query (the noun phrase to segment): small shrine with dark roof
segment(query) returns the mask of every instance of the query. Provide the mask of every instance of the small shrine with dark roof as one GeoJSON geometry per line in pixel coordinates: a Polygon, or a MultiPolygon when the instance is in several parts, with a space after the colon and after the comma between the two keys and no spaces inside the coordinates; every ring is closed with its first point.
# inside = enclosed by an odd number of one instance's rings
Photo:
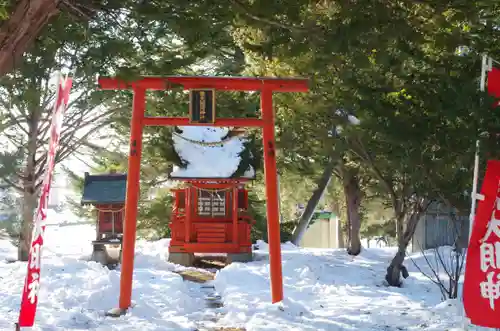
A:
{"type": "Polygon", "coordinates": [[[113,173],[106,174],[90,175],[89,173],[85,173],[81,203],[82,206],[89,205],[93,205],[96,219],[96,240],[92,241],[93,247],[93,253],[91,259],[106,264],[115,264],[119,262],[123,232],[124,211],[126,192],[127,174],[113,173]]]}
{"type": "Polygon", "coordinates": [[[175,198],[170,224],[171,238],[169,249],[169,261],[188,266],[193,264],[195,253],[227,253],[228,262],[252,260],[251,228],[254,221],[248,213],[248,192],[244,185],[255,177],[253,158],[240,131],[209,126],[186,126],[177,128],[173,136],[174,148],[180,161],[169,176],[171,180],[179,181],[185,184],[183,188],[173,190],[175,198]]]}

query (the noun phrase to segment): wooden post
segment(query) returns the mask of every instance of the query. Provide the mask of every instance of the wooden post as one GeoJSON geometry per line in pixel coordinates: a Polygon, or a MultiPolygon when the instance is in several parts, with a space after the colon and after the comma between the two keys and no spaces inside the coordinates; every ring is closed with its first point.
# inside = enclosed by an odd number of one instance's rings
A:
{"type": "Polygon", "coordinates": [[[111,207],[112,212],[111,210],[112,227],[112,234],[114,237],[115,233],[115,212],[113,211],[113,207],[111,207]]]}
{"type": "Polygon", "coordinates": [[[226,217],[229,217],[229,215],[232,215],[232,208],[233,210],[232,204],[229,204],[228,201],[230,201],[232,193],[228,190],[227,189],[224,193],[225,203],[225,213],[226,217]]]}
{"type": "Polygon", "coordinates": [[[238,234],[239,236],[238,229],[238,187],[236,184],[233,188],[232,196],[233,196],[232,202],[233,220],[233,229],[232,238],[233,244],[238,244],[238,234]]]}
{"type": "Polygon", "coordinates": [[[188,243],[190,242],[191,230],[192,206],[191,207],[192,197],[192,187],[188,186],[186,189],[185,200],[185,220],[184,218],[185,226],[185,242],[188,243]]]}
{"type": "Polygon", "coordinates": [[[140,169],[142,146],[142,135],[143,125],[142,121],[144,117],[145,107],[145,89],[140,87],[134,87],[133,108],[131,122],[130,151],[128,163],[127,188],[126,191],[125,217],[122,252],[122,260],[120,284],[120,292],[119,307],[122,311],[128,309],[131,303],[134,257],[135,249],[136,231],[137,211],[140,187],[140,169]]]}
{"type": "Polygon", "coordinates": [[[96,214],[97,216],[96,233],[96,240],[99,240],[100,238],[100,213],[101,213],[98,208],[97,205],[94,205],[96,214]]]}
{"type": "Polygon", "coordinates": [[[279,212],[279,204],[277,184],[277,174],[275,142],[274,113],[272,99],[272,90],[264,88],[261,92],[261,106],[262,118],[264,122],[263,131],[264,165],[266,194],[268,237],[270,264],[270,273],[271,285],[272,303],[283,301],[282,265],[281,258],[280,233],[279,212]]]}

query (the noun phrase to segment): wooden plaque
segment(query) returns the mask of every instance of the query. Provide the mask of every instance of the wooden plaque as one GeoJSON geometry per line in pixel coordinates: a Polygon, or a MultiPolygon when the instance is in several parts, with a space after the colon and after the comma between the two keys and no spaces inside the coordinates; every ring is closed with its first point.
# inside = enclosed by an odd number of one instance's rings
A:
{"type": "Polygon", "coordinates": [[[215,123],[215,89],[191,89],[190,92],[190,106],[189,104],[190,122],[193,123],[215,123]]]}

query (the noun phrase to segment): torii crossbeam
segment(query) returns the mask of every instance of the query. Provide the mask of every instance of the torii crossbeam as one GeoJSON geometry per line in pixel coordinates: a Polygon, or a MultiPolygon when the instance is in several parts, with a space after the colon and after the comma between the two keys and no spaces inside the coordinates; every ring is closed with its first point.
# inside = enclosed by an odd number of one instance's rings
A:
{"type": "Polygon", "coordinates": [[[308,92],[307,80],[299,78],[284,79],[276,78],[230,77],[176,76],[165,77],[142,77],[132,81],[126,81],[116,78],[102,77],[98,79],[100,88],[106,90],[117,90],[132,89],[134,94],[131,124],[130,147],[125,212],[125,220],[123,240],[119,308],[111,311],[109,315],[116,316],[124,314],[131,304],[133,269],[136,234],[136,226],[142,146],[143,126],[185,126],[194,125],[223,127],[228,126],[251,127],[261,127],[263,131],[264,169],[265,175],[268,235],[272,302],[276,303],[283,300],[283,291],[281,258],[279,212],[275,142],[275,127],[273,105],[273,92],[308,92]],[[146,90],[166,90],[180,85],[186,90],[196,90],[259,91],[261,103],[261,118],[215,118],[215,112],[210,122],[199,121],[195,123],[190,117],[145,117],[146,90]]]}

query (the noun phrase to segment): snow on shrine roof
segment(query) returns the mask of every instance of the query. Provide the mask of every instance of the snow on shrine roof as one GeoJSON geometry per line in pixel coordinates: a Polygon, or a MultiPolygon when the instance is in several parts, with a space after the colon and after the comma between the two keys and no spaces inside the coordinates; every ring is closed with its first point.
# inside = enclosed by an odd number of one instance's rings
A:
{"type": "Polygon", "coordinates": [[[97,204],[102,204],[125,203],[126,191],[127,174],[110,174],[90,175],[85,172],[85,176],[81,203],[82,205],[99,203],[97,204]]]}
{"type": "MultiPolygon", "coordinates": [[[[171,178],[185,179],[194,178],[229,178],[235,173],[239,166],[241,161],[240,153],[245,149],[244,145],[245,139],[240,137],[233,137],[223,142],[222,141],[229,131],[229,129],[209,126],[182,126],[178,128],[183,132],[178,134],[173,134],[174,147],[181,159],[188,163],[186,168],[174,167],[174,171],[170,174],[171,178]]],[[[242,177],[247,178],[254,178],[255,172],[251,165],[242,177]]]]}

